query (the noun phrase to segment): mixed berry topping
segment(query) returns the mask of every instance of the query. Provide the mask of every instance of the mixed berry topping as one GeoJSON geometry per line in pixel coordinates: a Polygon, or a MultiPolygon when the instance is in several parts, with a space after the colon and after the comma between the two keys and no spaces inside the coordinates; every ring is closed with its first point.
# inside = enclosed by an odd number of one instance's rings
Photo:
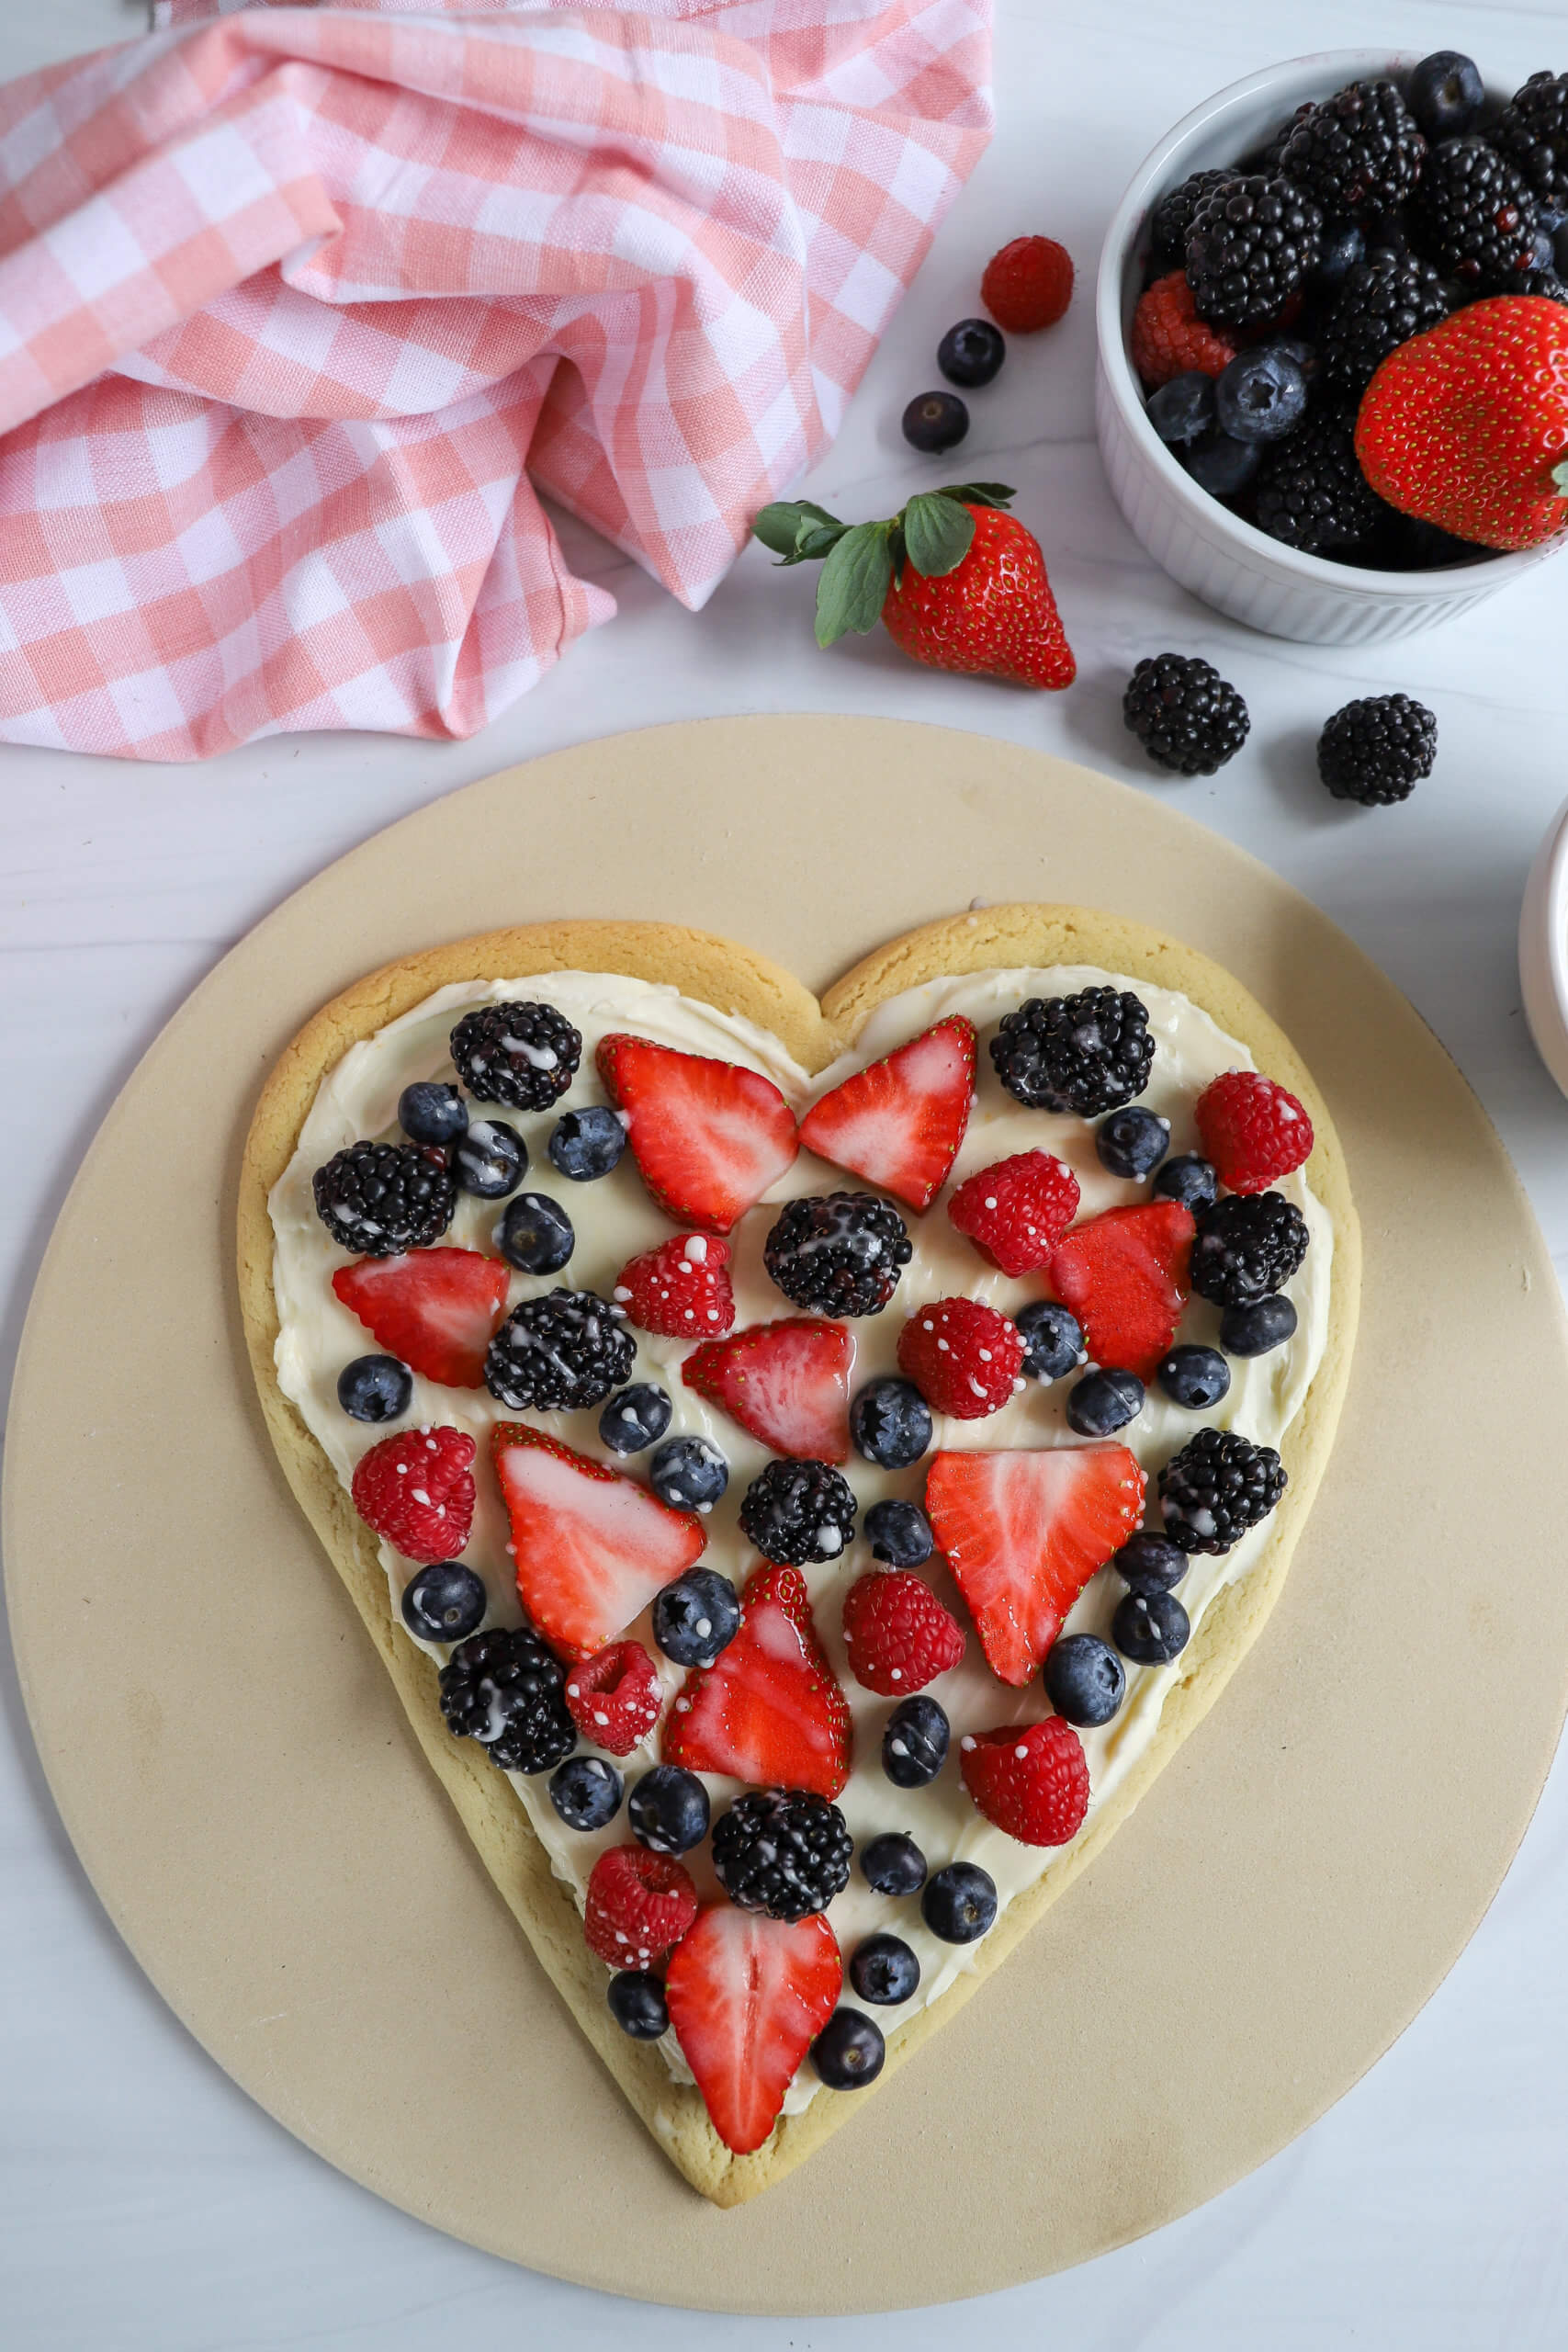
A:
{"type": "Polygon", "coordinates": [[[432,1245],[445,1233],[454,1215],[457,1190],[444,1153],[429,1146],[360,1141],[337,1153],[314,1174],[312,1187],[317,1213],[336,1242],[371,1257],[385,1257],[432,1245]]]}
{"type": "Polygon", "coordinates": [[[529,1112],[546,1111],[570,1088],[581,1060],[582,1040],[575,1027],[549,1005],[531,1002],[508,1002],[478,1007],[458,1021],[450,1036],[451,1059],[460,1080],[476,1100],[529,1112]]]}
{"type": "Polygon", "coordinates": [[[837,1559],[848,1547],[853,1533],[857,1507],[854,1492],[840,1472],[823,1462],[771,1462],[750,1485],[740,1508],[739,1521],[743,1532],[766,1559],[792,1566],[837,1559]]]}
{"type": "Polygon", "coordinates": [[[1230,1550],[1244,1533],[1271,1512],[1284,1492],[1287,1477],[1276,1450],[1257,1445],[1238,1432],[1205,1426],[1165,1466],[1158,1478],[1160,1513],[1167,1535],[1182,1552],[1221,1555],[1230,1550]]]}
{"type": "Polygon", "coordinates": [[[803,1197],[789,1202],[770,1230],[764,1248],[764,1262],[771,1280],[793,1305],[830,1316],[852,1317],[879,1314],[892,1299],[902,1270],[909,1261],[913,1250],[904,1220],[890,1205],[869,1193],[840,1192],[821,1198],[803,1197]]]}
{"type": "Polygon", "coordinates": [[[990,1046],[991,1058],[1004,1087],[1023,1105],[1091,1119],[1131,1101],[1146,1087],[1155,1054],[1145,1007],[1134,993],[1097,986],[1066,997],[1030,1000],[1004,1018],[990,1046]]]}
{"type": "Polygon", "coordinates": [[[731,1900],[743,1909],[761,1910],[776,1918],[789,1922],[825,1909],[848,1883],[854,1844],[839,1807],[815,1792],[770,1789],[747,1792],[737,1799],[715,1825],[712,1840],[713,1868],[731,1900]]]}
{"type": "Polygon", "coordinates": [[[484,1382],[498,1401],[513,1409],[570,1410],[596,1407],[629,1375],[635,1358],[635,1344],[620,1306],[592,1292],[558,1289],[541,1297],[525,1300],[513,1310],[490,1344],[484,1365],[484,1382]]]}
{"type": "Polygon", "coordinates": [[[459,1643],[440,1672],[440,1705],[451,1731],[483,1745],[492,1763],[506,1770],[531,1775],[550,1770],[571,1752],[578,1736],[565,1702],[563,1668],[534,1629],[525,1625],[477,1633],[459,1643]]]}
{"type": "Polygon", "coordinates": [[[1253,1194],[1226,1194],[1202,1214],[1190,1253],[1190,1285],[1198,1295],[1223,1306],[1241,1306],[1281,1290],[1305,1259],[1310,1237],[1301,1210],[1282,1194],[1270,1191],[1253,1194]]]}

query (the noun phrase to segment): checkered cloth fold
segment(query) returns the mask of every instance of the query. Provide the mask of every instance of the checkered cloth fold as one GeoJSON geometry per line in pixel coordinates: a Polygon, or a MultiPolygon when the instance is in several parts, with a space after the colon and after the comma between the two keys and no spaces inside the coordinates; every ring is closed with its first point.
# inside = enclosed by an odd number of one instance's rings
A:
{"type": "Polygon", "coordinates": [[[701,606],[743,543],[750,515],[823,449],[932,232],[987,139],[988,0],[646,0],[642,6],[254,7],[212,17],[211,0],[163,0],[153,35],[0,87],[0,739],[141,758],[192,759],[273,732],[334,726],[463,737],[486,725],[615,604],[570,572],[536,489],[596,527],[690,606],[701,606]]]}

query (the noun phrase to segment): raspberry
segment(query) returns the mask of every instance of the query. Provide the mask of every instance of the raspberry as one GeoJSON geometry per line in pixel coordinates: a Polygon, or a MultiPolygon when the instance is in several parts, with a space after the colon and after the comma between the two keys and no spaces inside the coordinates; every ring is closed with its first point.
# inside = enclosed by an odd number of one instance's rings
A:
{"type": "Polygon", "coordinates": [[[993,256],[983,274],[980,297],[997,322],[1009,333],[1024,334],[1041,330],[1057,322],[1068,309],[1074,284],[1074,264],[1063,245],[1037,234],[1014,239],[993,256]]]}
{"type": "Polygon", "coordinates": [[[623,1758],[646,1739],[659,1721],[662,1694],[655,1664],[639,1642],[627,1640],[611,1644],[571,1669],[565,1687],[566,1706],[582,1736],[607,1753],[623,1758]]]}
{"type": "Polygon", "coordinates": [[[724,1240],[698,1234],[678,1235],[626,1263],[612,1294],[631,1324],[656,1336],[688,1340],[716,1339],[727,1335],[734,1325],[735,1308],[728,1266],[730,1251],[724,1240]]]}
{"type": "Polygon", "coordinates": [[[961,1771],[965,1788],[982,1815],[1022,1845],[1058,1847],[1075,1837],[1087,1813],[1089,1792],[1089,1769],[1078,1733],[1060,1715],[1027,1726],[1009,1725],[963,1738],[961,1771]]]}
{"type": "Polygon", "coordinates": [[[935,1302],[918,1310],[906,1325],[897,1345],[898,1368],[914,1382],[931,1408],[961,1419],[978,1419],[1000,1409],[1022,1385],[1023,1340],[1016,1326],[992,1307],[975,1301],[958,1298],[935,1302]]]}
{"type": "Polygon", "coordinates": [[[1190,286],[1179,268],[1156,280],[1141,297],[1135,310],[1130,337],[1130,353],[1134,369],[1146,389],[1152,390],[1192,370],[1217,379],[1236,356],[1239,345],[1199,318],[1190,286]]]}
{"type": "Polygon", "coordinates": [[[1314,1148],[1312,1122],[1300,1102],[1280,1085],[1258,1073],[1235,1070],[1214,1080],[1196,1102],[1195,1116],[1206,1155],[1215,1168],[1223,1183],[1234,1193],[1256,1194],[1303,1164],[1314,1148]]]}
{"type": "Polygon", "coordinates": [[[948,1215],[954,1227],[971,1240],[983,1258],[1010,1276],[1018,1276],[1041,1267],[1077,1212],[1080,1195],[1078,1182],[1068,1166],[1043,1150],[1032,1150],[1010,1157],[974,1174],[956,1189],[948,1203],[948,1215]]]}
{"type": "Polygon", "coordinates": [[[584,1935],[590,1950],[615,1968],[645,1968],[681,1940],[694,1920],[698,1905],[694,1883],[682,1862],[635,1845],[610,1848],[598,1858],[590,1875],[585,1901],[584,1935]]]}
{"type": "Polygon", "coordinates": [[[352,1498],[362,1521],[405,1557],[426,1564],[455,1558],[468,1544],[476,1503],[476,1489],[472,1468],[476,1450],[474,1438],[450,1427],[424,1428],[397,1433],[371,1447],[356,1466],[352,1482],[352,1498]]]}
{"type": "Polygon", "coordinates": [[[967,1644],[962,1628],[918,1575],[899,1570],[879,1570],[860,1577],[848,1592],[843,1606],[843,1630],[852,1669],[861,1685],[886,1697],[912,1694],[961,1662],[967,1644]]]}

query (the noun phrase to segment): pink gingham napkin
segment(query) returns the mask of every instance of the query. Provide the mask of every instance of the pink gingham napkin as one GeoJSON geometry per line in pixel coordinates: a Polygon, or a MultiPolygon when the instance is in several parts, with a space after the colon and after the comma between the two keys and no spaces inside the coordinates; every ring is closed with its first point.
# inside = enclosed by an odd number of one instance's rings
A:
{"type": "Polygon", "coordinates": [[[465,737],[488,723],[615,604],[570,573],[535,491],[546,490],[697,608],[744,543],[750,517],[827,445],[886,322],[989,132],[987,0],[643,0],[643,6],[255,6],[213,17],[210,0],[163,0],[153,35],[0,88],[0,739],[142,758],[191,759],[279,730],[344,727],[465,737]]]}

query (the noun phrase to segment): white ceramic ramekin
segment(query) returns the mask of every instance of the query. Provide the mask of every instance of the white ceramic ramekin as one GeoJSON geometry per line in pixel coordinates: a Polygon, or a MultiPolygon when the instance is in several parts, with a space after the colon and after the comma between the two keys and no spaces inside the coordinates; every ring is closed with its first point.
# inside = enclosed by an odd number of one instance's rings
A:
{"type": "Polygon", "coordinates": [[[1222,91],[1180,121],[1140,166],[1111,220],[1103,249],[1097,285],[1097,428],[1101,458],[1113,492],[1132,529],[1156,562],[1177,582],[1219,611],[1265,632],[1301,641],[1348,646],[1406,636],[1463,613],[1510,583],[1563,543],[1561,537],[1540,548],[1466,566],[1396,574],[1333,563],[1275,543],[1199,489],[1148,424],[1141,390],[1128,357],[1127,333],[1142,286],[1149,215],[1165,192],[1194,171],[1230,164],[1256,150],[1303,100],[1324,98],[1353,79],[1404,74],[1416,60],[1382,51],[1346,51],[1304,57],[1260,71],[1222,91]]]}
{"type": "Polygon", "coordinates": [[[1568,805],[1566,801],[1549,827],[1531,867],[1522,905],[1518,942],[1519,969],[1524,1009],[1534,1045],[1560,1089],[1568,1095],[1568,805]]]}

